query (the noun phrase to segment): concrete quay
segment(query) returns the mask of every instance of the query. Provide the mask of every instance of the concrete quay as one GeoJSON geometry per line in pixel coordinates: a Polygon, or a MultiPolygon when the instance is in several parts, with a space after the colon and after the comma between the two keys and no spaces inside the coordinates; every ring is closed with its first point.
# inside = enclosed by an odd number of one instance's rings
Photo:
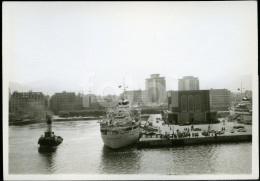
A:
{"type": "Polygon", "coordinates": [[[244,134],[242,135],[234,135],[208,136],[202,137],[182,138],[160,138],[157,134],[157,138],[148,138],[142,137],[137,143],[137,147],[140,148],[160,147],[167,146],[173,147],[176,146],[181,146],[199,144],[204,144],[223,143],[242,142],[248,142],[252,141],[252,134],[244,134]]]}
{"type": "Polygon", "coordinates": [[[193,130],[191,129],[191,125],[186,125],[182,126],[178,125],[170,125],[162,124],[157,127],[158,131],[151,134],[147,132],[143,132],[142,136],[137,143],[137,147],[140,148],[160,147],[169,146],[167,147],[182,146],[196,144],[228,143],[237,142],[248,142],[252,141],[252,125],[248,125],[240,124],[236,122],[229,122],[225,119],[220,119],[220,123],[214,124],[208,125],[210,124],[193,125],[193,130]],[[205,131],[210,130],[218,131],[222,130],[222,134],[209,133],[208,137],[201,134],[205,131]],[[184,136],[178,137],[176,132],[182,132],[180,133],[186,132],[190,133],[189,136],[184,136]],[[243,126],[246,131],[244,132],[239,132],[239,130],[234,128],[234,126],[243,126]],[[200,131],[195,131],[194,128],[200,129],[200,131]]]}
{"type": "Polygon", "coordinates": [[[65,118],[56,116],[53,116],[52,119],[53,122],[62,121],[71,121],[86,120],[98,120],[102,118],[98,117],[69,117],[65,118]]]}

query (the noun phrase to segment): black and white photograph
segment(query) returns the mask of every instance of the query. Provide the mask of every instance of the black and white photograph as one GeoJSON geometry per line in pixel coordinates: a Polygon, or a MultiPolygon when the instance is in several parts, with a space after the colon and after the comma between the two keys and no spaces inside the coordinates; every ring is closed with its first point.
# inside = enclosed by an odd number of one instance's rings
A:
{"type": "Polygon", "coordinates": [[[3,166],[4,180],[195,180],[259,179],[259,158],[258,47],[257,1],[99,1],[38,1],[2,1],[2,36],[3,126],[3,166]]]}

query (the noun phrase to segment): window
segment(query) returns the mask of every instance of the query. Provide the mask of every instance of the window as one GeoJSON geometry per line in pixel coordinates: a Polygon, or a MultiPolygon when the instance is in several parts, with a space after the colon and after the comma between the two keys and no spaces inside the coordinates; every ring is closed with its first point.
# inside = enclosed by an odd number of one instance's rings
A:
{"type": "Polygon", "coordinates": [[[195,109],[196,111],[200,111],[201,109],[201,100],[199,95],[196,95],[195,98],[195,109]]]}
{"type": "Polygon", "coordinates": [[[171,104],[171,97],[168,97],[168,104],[171,104]]]}
{"type": "Polygon", "coordinates": [[[194,111],[194,100],[192,95],[189,95],[188,102],[189,107],[189,111],[192,111],[190,112],[194,111]]]}
{"type": "Polygon", "coordinates": [[[181,110],[183,111],[187,111],[187,99],[186,95],[182,95],[181,98],[181,110]]]}

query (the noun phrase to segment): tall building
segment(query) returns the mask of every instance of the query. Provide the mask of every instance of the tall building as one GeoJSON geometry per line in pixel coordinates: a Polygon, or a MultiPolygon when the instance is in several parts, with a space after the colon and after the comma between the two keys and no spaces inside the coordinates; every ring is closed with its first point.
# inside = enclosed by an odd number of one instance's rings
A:
{"type": "Polygon", "coordinates": [[[172,115],[171,113],[172,118],[171,119],[173,123],[177,124],[189,122],[190,123],[200,123],[215,122],[217,119],[217,112],[215,111],[210,110],[210,99],[209,90],[193,90],[191,91],[169,91],[168,94],[168,110],[172,112],[172,115]]]}
{"type": "Polygon", "coordinates": [[[83,106],[82,105],[82,95],[80,94],[77,95],[73,92],[65,92],[65,91],[61,93],[56,93],[51,97],[50,104],[51,109],[54,113],[58,113],[60,111],[68,111],[77,110],[81,110],[83,106]]]}
{"type": "Polygon", "coordinates": [[[34,117],[42,117],[45,112],[45,110],[47,107],[47,97],[41,92],[31,92],[33,91],[26,92],[22,92],[14,91],[13,94],[10,95],[9,104],[9,112],[13,113],[19,117],[27,117],[25,116],[34,117]]]}
{"type": "Polygon", "coordinates": [[[231,105],[231,92],[229,90],[225,89],[210,89],[210,106],[211,110],[218,111],[228,111],[228,109],[231,105]]]}
{"type": "Polygon", "coordinates": [[[188,90],[199,90],[199,79],[197,77],[189,76],[185,76],[181,79],[179,79],[178,84],[178,89],[179,91],[188,90]]]}
{"type": "Polygon", "coordinates": [[[160,77],[160,74],[152,74],[151,77],[146,79],[146,91],[148,92],[148,96],[149,102],[153,103],[157,103],[157,104],[161,103],[165,103],[167,101],[166,88],[166,82],[164,77],[160,77]]]}

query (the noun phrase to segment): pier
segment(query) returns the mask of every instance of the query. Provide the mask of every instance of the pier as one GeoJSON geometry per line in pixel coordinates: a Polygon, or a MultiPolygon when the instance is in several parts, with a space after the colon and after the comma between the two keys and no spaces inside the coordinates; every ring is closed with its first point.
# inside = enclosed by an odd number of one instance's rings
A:
{"type": "Polygon", "coordinates": [[[70,117],[66,118],[58,117],[54,117],[53,120],[54,122],[63,121],[72,121],[87,120],[98,120],[101,118],[99,117],[70,117]]]}
{"type": "Polygon", "coordinates": [[[143,131],[142,136],[136,144],[138,148],[167,147],[171,147],[200,144],[213,144],[222,143],[245,142],[252,142],[252,125],[248,125],[242,124],[235,122],[229,122],[225,119],[220,119],[220,123],[215,124],[187,125],[179,126],[181,125],[169,125],[163,124],[158,126],[158,131],[154,132],[147,132],[143,131]],[[235,127],[245,127],[243,132],[235,127]],[[203,134],[208,131],[208,135],[203,134]]]}
{"type": "Polygon", "coordinates": [[[241,135],[230,135],[210,136],[201,137],[185,138],[173,138],[172,134],[167,136],[170,136],[167,138],[163,138],[159,136],[161,135],[155,135],[155,137],[149,137],[151,138],[144,137],[140,138],[140,139],[137,143],[137,147],[140,148],[160,147],[165,146],[170,146],[172,147],[177,146],[181,146],[199,144],[204,144],[223,143],[242,142],[248,142],[252,141],[252,134],[245,134],[241,135]]]}

